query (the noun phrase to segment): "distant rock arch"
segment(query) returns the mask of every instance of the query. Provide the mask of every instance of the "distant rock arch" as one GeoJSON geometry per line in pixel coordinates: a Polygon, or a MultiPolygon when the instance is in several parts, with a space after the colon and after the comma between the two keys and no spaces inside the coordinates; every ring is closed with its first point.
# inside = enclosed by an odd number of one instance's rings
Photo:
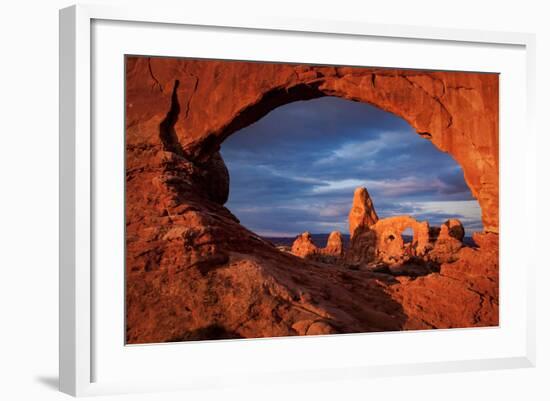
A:
{"type": "Polygon", "coordinates": [[[413,232],[412,247],[416,255],[421,256],[425,254],[429,248],[429,225],[426,221],[420,222],[409,216],[396,216],[380,220],[369,228],[376,234],[376,240],[377,258],[382,261],[389,263],[399,261],[404,255],[405,250],[404,243],[401,233],[408,228],[411,228],[413,232]]]}

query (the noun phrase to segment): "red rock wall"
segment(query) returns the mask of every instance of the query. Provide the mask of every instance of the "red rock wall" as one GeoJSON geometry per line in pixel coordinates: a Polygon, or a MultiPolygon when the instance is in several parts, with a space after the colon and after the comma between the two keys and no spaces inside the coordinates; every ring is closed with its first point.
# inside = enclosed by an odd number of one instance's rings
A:
{"type": "MultiPolygon", "coordinates": [[[[463,168],[466,182],[480,203],[485,231],[498,233],[498,166],[498,74],[442,72],[350,67],[331,67],[266,63],[196,60],[166,58],[128,57],[126,83],[127,106],[126,111],[127,144],[131,148],[163,147],[169,150],[177,148],[195,162],[205,162],[215,153],[224,139],[239,129],[256,121],[276,107],[293,101],[325,96],[336,96],[356,101],[366,102],[404,118],[419,134],[428,139],[439,149],[450,154],[463,168]]],[[[143,164],[139,159],[133,159],[138,164],[143,164]]]]}

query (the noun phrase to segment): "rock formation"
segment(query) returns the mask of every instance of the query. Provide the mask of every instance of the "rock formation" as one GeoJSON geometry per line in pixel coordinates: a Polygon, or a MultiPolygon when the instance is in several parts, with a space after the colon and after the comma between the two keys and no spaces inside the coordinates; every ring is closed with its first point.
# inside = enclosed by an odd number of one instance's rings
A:
{"type": "MultiPolygon", "coordinates": [[[[494,325],[498,323],[498,75],[452,72],[434,72],[373,68],[341,67],[137,57],[126,57],[126,334],[128,344],[204,339],[275,336],[494,325]],[[218,151],[224,139],[283,104],[322,96],[335,96],[373,104],[402,117],[440,150],[450,153],[463,168],[466,181],[482,208],[485,234],[476,238],[480,248],[460,248],[455,262],[441,264],[440,272],[415,279],[380,274],[361,269],[351,270],[343,263],[323,264],[282,252],[244,227],[223,204],[228,199],[229,175],[218,151]]],[[[362,222],[350,248],[364,261],[380,246],[378,236],[386,230],[367,227],[373,220],[362,222]],[[360,240],[378,246],[361,248],[352,244],[360,240]]],[[[424,234],[417,236],[416,250],[422,249],[424,234]]],[[[336,234],[326,249],[338,249],[336,234]]],[[[394,255],[392,247],[387,246],[385,256],[394,255]]],[[[453,238],[451,224],[446,230],[453,238]]]]}
{"type": "Polygon", "coordinates": [[[327,242],[326,247],[322,248],[318,248],[313,242],[310,232],[305,232],[299,235],[292,244],[291,253],[302,258],[315,260],[325,263],[339,263],[344,256],[344,245],[342,235],[339,231],[334,231],[330,233],[327,242]]]}
{"type": "Polygon", "coordinates": [[[339,231],[334,231],[330,233],[328,238],[326,247],[321,251],[327,255],[331,255],[337,257],[342,257],[344,254],[344,244],[343,240],[342,235],[339,231]]]}
{"type": "Polygon", "coordinates": [[[463,241],[465,235],[465,231],[463,226],[459,219],[451,219],[442,224],[440,231],[439,239],[445,238],[445,239],[449,238],[453,238],[459,241],[463,241]]]}
{"type": "Polygon", "coordinates": [[[350,210],[348,218],[349,220],[349,229],[351,240],[353,238],[357,230],[365,227],[369,227],[378,221],[378,216],[374,208],[374,206],[367,189],[363,187],[360,187],[355,190],[353,200],[352,206],[350,210]]]}
{"type": "Polygon", "coordinates": [[[298,236],[292,245],[291,252],[295,255],[304,258],[310,257],[319,253],[319,250],[312,240],[310,232],[304,232],[298,236]]]}
{"type": "Polygon", "coordinates": [[[457,260],[458,256],[457,253],[463,246],[462,240],[464,239],[465,232],[461,222],[456,219],[451,219],[442,224],[439,230],[439,232],[432,249],[429,254],[429,259],[439,263],[448,263],[457,260]]]}
{"type": "Polygon", "coordinates": [[[405,257],[410,256],[422,256],[428,251],[429,237],[429,226],[427,222],[419,222],[409,216],[397,216],[379,220],[376,224],[370,227],[375,233],[377,239],[376,246],[376,256],[380,261],[391,264],[403,262],[405,257]],[[408,228],[413,229],[413,238],[410,247],[404,247],[404,242],[401,234],[408,228]]]}
{"type": "Polygon", "coordinates": [[[365,216],[369,214],[376,215],[373,203],[365,188],[356,188],[350,214],[350,228],[354,233],[351,239],[349,248],[346,253],[346,262],[352,265],[363,265],[371,263],[383,263],[389,265],[402,265],[412,258],[421,258],[424,262],[431,261],[438,264],[452,262],[458,260],[458,252],[463,246],[465,231],[461,222],[457,219],[449,219],[439,227],[430,227],[428,222],[419,222],[409,216],[397,216],[381,219],[376,216],[376,221],[365,216]],[[406,229],[412,229],[413,236],[411,244],[405,244],[402,234],[406,229]]]}
{"type": "Polygon", "coordinates": [[[376,261],[377,253],[377,244],[378,240],[376,232],[369,227],[361,227],[363,228],[356,229],[353,238],[350,239],[350,243],[346,253],[346,261],[348,264],[357,266],[370,263],[376,261]]]}
{"type": "MultiPolygon", "coordinates": [[[[349,248],[347,252],[347,261],[351,264],[367,264],[373,262],[382,262],[390,265],[406,262],[411,256],[424,256],[431,250],[430,241],[430,228],[427,222],[419,222],[409,216],[397,216],[381,219],[369,225],[361,225],[355,229],[355,234],[351,239],[349,248]],[[401,234],[408,228],[412,229],[413,235],[412,242],[406,245],[401,234]]],[[[355,198],[351,209],[355,208],[355,198]]],[[[372,201],[370,202],[373,211],[372,201]]]]}
{"type": "Polygon", "coordinates": [[[458,327],[493,326],[499,324],[499,298],[498,235],[488,233],[474,235],[474,240],[479,248],[464,247],[459,251],[455,262],[441,264],[440,272],[413,279],[401,276],[397,278],[400,284],[391,287],[392,297],[401,305],[408,318],[403,327],[405,329],[453,328],[458,327]],[[435,300],[433,294],[441,294],[435,300]]]}

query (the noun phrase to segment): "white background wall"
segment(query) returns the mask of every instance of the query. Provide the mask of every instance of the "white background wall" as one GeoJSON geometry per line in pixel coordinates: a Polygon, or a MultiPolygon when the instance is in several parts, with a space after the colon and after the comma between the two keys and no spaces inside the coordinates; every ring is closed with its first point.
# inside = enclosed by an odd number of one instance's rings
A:
{"type": "MultiPolygon", "coordinates": [[[[8,400],[44,400],[69,398],[57,392],[57,346],[58,178],[58,9],[70,5],[72,1],[52,0],[13,1],[2,3],[0,29],[1,58],[0,65],[0,261],[0,398],[8,400]]],[[[424,1],[418,0],[364,1],[300,1],[296,0],[258,1],[163,1],[149,1],[157,7],[172,3],[188,9],[190,13],[200,9],[228,15],[245,13],[252,7],[263,14],[335,19],[363,19],[370,22],[529,32],[537,33],[537,114],[539,183],[538,208],[540,219],[537,233],[526,232],[536,243],[538,265],[537,278],[537,306],[538,366],[533,369],[375,379],[358,382],[330,382],[271,388],[255,388],[190,394],[188,399],[216,400],[220,398],[245,400],[344,399],[444,399],[448,400],[493,399],[549,399],[550,355],[548,344],[550,337],[549,291],[550,279],[547,250],[550,236],[543,228],[548,225],[548,155],[549,143],[545,118],[548,114],[550,84],[546,72],[550,72],[550,30],[544,1],[424,1]]],[[[115,399],[149,400],[182,399],[181,392],[120,397],[115,399]]],[[[97,1],[95,3],[128,4],[132,1],[97,1]]]]}

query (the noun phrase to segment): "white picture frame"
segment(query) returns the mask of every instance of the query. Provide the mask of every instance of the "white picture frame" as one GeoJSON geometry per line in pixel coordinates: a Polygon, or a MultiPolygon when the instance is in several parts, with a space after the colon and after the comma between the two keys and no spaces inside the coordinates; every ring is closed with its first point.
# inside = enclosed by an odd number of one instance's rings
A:
{"type": "MultiPolygon", "coordinates": [[[[519,147],[510,144],[521,157],[519,171],[512,179],[525,179],[525,192],[509,202],[517,204],[529,221],[534,221],[534,180],[535,161],[533,120],[534,104],[534,35],[519,33],[491,32],[392,25],[376,25],[363,22],[306,20],[249,16],[238,20],[209,15],[187,15],[184,10],[172,10],[149,8],[114,8],[106,6],[79,5],[60,10],[60,367],[60,390],[74,396],[141,391],[157,391],[245,384],[249,381],[264,382],[303,380],[322,380],[345,377],[355,379],[376,376],[510,368],[535,366],[534,292],[534,261],[528,258],[522,266],[524,278],[508,285],[517,285],[517,297],[521,297],[521,311],[517,311],[522,334],[514,337],[514,352],[507,354],[475,355],[447,360],[395,362],[355,363],[329,368],[325,366],[271,371],[258,367],[240,379],[219,371],[207,376],[198,369],[184,380],[176,377],[165,379],[155,377],[148,381],[113,376],[106,380],[98,380],[97,349],[95,332],[98,319],[93,300],[94,292],[101,281],[94,274],[93,234],[96,224],[94,217],[94,177],[98,166],[96,156],[102,149],[94,147],[92,85],[95,47],[105,42],[93,42],[94,23],[101,21],[148,24],[168,29],[187,26],[239,30],[252,35],[254,31],[294,34],[306,33],[311,36],[328,37],[335,35],[352,38],[383,38],[388,41],[409,40],[442,44],[460,44],[465,47],[486,46],[517,48],[519,64],[524,64],[525,81],[514,81],[520,91],[526,95],[519,100],[526,112],[515,122],[523,127],[524,145],[519,147]]],[[[143,358],[144,365],[167,357],[167,345],[146,346],[147,357],[134,350],[133,363],[143,358]]],[[[299,344],[308,353],[320,346],[331,346],[327,337],[316,337],[299,344]]],[[[206,341],[195,350],[188,348],[184,351],[194,356],[209,352],[207,348],[220,347],[206,341]]],[[[270,340],[247,340],[245,344],[256,352],[267,347],[270,340]]],[[[228,345],[228,355],[238,356],[240,340],[228,345]]],[[[354,335],[333,341],[361,342],[363,337],[354,335]]],[[[480,332],[462,330],[460,335],[476,339],[480,332]]],[[[292,338],[276,340],[288,348],[297,341],[292,338]]],[[[419,341],[429,333],[408,333],[419,341]]],[[[501,181],[508,177],[501,174],[501,181]]],[[[121,338],[120,347],[125,347],[121,338]]]]}

